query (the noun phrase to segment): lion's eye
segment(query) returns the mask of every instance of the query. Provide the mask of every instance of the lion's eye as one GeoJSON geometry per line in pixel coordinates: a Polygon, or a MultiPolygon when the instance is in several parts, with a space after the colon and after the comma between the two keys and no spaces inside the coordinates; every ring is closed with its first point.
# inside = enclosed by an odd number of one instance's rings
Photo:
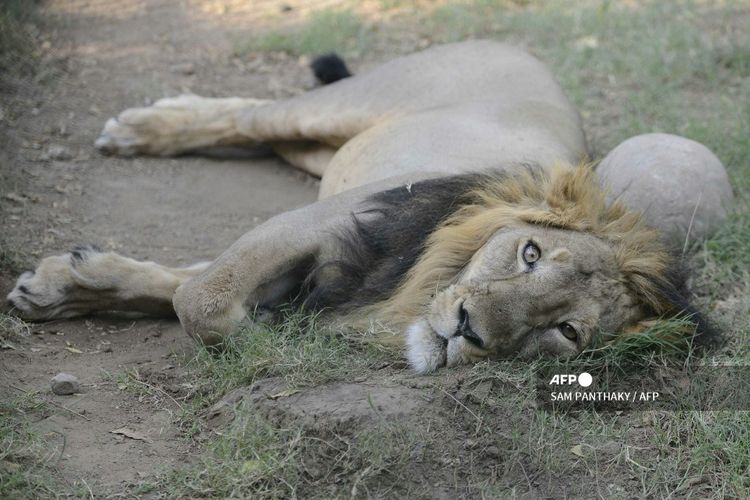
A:
{"type": "Polygon", "coordinates": [[[533,264],[539,260],[541,256],[541,251],[537,245],[529,241],[525,246],[522,254],[524,262],[530,265],[533,264]]]}
{"type": "Polygon", "coordinates": [[[576,341],[578,337],[578,334],[574,327],[568,323],[564,322],[557,325],[560,331],[564,337],[572,341],[576,341]]]}

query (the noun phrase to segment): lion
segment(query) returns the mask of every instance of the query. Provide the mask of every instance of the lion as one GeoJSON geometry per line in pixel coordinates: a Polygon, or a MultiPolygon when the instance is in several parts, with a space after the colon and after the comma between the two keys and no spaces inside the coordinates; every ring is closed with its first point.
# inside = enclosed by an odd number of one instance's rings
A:
{"type": "Polygon", "coordinates": [[[331,83],[299,96],[277,101],[237,98],[206,98],[190,95],[160,100],[150,107],[129,109],[108,121],[94,146],[106,154],[173,156],[214,146],[266,144],[293,166],[321,178],[318,202],[273,217],[243,236],[215,260],[180,269],[141,261],[89,246],[43,259],[35,271],[22,274],[7,299],[20,315],[31,320],[67,318],[110,310],[177,316],[186,332],[205,346],[218,345],[242,326],[252,311],[294,303],[352,324],[378,321],[402,333],[410,366],[420,374],[492,357],[576,356],[598,338],[615,339],[648,318],[687,314],[693,322],[696,339],[709,338],[710,327],[688,304],[684,281],[670,247],[635,207],[611,200],[592,168],[579,114],[547,67],[527,51],[497,42],[473,41],[433,47],[392,61],[354,77],[335,55],[316,61],[316,72],[331,83]]]}

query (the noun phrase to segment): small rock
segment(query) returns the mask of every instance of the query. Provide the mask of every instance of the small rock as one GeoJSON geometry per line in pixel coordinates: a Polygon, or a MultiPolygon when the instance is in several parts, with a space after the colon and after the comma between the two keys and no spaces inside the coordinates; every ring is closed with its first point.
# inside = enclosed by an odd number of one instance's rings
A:
{"type": "Polygon", "coordinates": [[[51,388],[53,393],[59,395],[71,395],[80,392],[80,384],[77,378],[73,375],[65,373],[59,373],[51,379],[51,388]]]}
{"type": "Polygon", "coordinates": [[[59,145],[50,145],[46,153],[46,157],[52,160],[60,161],[64,161],[72,159],[73,155],[69,149],[63,146],[59,145]]]}
{"type": "Polygon", "coordinates": [[[193,75],[196,70],[194,64],[190,63],[178,63],[180,64],[175,64],[170,67],[172,72],[179,73],[185,75],[193,75]]]}

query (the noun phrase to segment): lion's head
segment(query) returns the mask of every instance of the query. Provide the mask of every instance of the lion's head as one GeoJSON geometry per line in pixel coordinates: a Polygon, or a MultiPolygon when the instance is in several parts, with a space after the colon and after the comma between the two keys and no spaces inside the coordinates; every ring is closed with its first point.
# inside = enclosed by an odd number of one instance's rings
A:
{"type": "Polygon", "coordinates": [[[415,370],[422,373],[491,356],[572,356],[582,351],[601,333],[613,336],[644,319],[683,311],[686,307],[672,273],[673,263],[658,234],[641,223],[639,215],[617,202],[608,205],[591,167],[559,166],[546,170],[530,168],[513,175],[482,175],[448,181],[448,190],[437,182],[410,196],[381,195],[379,201],[391,208],[379,207],[380,222],[361,225],[352,240],[359,242],[356,255],[368,269],[346,295],[359,298],[347,302],[372,318],[391,323],[406,331],[409,361],[415,370]],[[404,218],[418,219],[420,226],[433,224],[423,237],[399,233],[404,218]]]}

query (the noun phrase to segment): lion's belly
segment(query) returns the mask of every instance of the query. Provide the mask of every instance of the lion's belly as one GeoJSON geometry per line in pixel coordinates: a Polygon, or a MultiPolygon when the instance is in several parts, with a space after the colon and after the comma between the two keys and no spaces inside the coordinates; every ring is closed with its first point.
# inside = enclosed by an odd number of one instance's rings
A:
{"type": "Polygon", "coordinates": [[[339,149],[326,169],[322,179],[319,195],[321,199],[350,189],[392,177],[408,175],[431,177],[473,172],[531,163],[547,166],[561,162],[575,164],[586,158],[585,140],[576,115],[546,106],[541,113],[539,103],[529,103],[519,110],[489,113],[484,108],[480,114],[471,108],[452,111],[441,109],[399,118],[378,125],[356,136],[339,149]]]}

